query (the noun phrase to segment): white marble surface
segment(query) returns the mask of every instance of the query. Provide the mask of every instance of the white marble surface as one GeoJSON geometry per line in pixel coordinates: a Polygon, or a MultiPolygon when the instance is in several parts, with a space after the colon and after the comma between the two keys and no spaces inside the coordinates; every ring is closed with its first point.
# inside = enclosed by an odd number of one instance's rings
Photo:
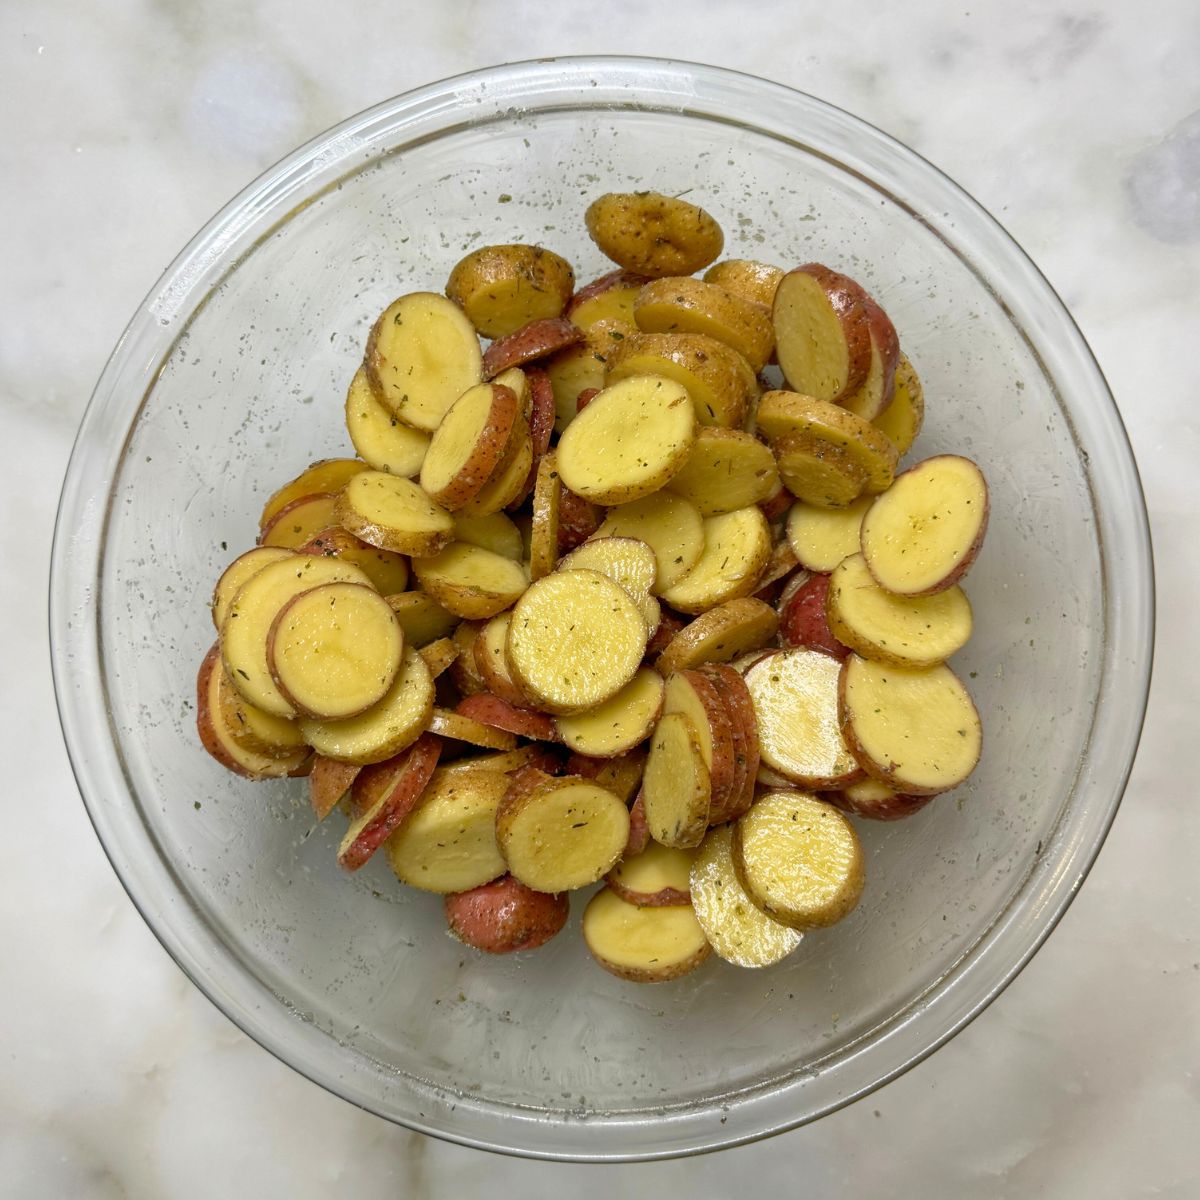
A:
{"type": "Polygon", "coordinates": [[[1200,822],[1194,776],[1182,767],[1194,735],[1199,559],[1186,522],[1199,510],[1195,345],[1200,327],[1200,9],[1188,0],[992,2],[917,0],[870,18],[866,7],[769,0],[752,7],[701,0],[571,5],[279,0],[200,4],[171,0],[7,0],[0,8],[0,440],[4,450],[0,610],[8,646],[0,686],[0,752],[7,767],[0,858],[0,1194],[25,1197],[308,1196],[475,1196],[500,1186],[531,1195],[640,1195],[665,1184],[716,1197],[754,1182],[790,1195],[819,1179],[824,1197],[1200,1196],[1200,897],[1195,868],[1200,822]],[[53,512],[75,425],[111,344],[162,266],[224,200],[295,144],[364,106],[428,80],[497,61],[558,53],[655,51],[746,69],[819,94],[898,135],[948,171],[1003,220],[1064,294],[1108,374],[1136,446],[1151,506],[1159,570],[1159,650],[1150,717],[1131,788],[1097,868],[1057,932],[1012,988],[964,1033],[905,1078],[811,1128],[702,1160],[632,1167],[584,1168],[503,1160],[401,1131],[320,1091],[248,1041],[179,974],[124,896],[86,820],[59,740],[42,619],[53,512]]]}

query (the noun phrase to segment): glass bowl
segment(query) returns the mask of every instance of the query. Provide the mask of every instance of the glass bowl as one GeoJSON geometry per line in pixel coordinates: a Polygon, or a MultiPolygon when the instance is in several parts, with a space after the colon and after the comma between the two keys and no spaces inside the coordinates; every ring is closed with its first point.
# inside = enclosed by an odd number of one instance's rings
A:
{"type": "Polygon", "coordinates": [[[1146,518],[1134,462],[1114,403],[1085,342],[1049,285],[1003,230],[950,180],[891,138],[818,100],[742,74],[666,60],[546,59],[445,80],[369,110],[297,151],[237,197],[181,253],[134,316],[105,370],[83,421],[63,490],[53,554],[51,612],[54,671],[64,733],[86,807],[118,875],[157,936],[190,978],[251,1037],[322,1086],[393,1121],[467,1144],[537,1156],[594,1160],[670,1156],[744,1142],[818,1117],[888,1080],[944,1042],[994,997],[1037,949],[1078,889],[1113,818],[1134,754],[1147,695],[1154,586],[1146,518]],[[248,784],[225,773],[197,745],[192,704],[195,668],[214,635],[205,603],[221,566],[253,541],[263,497],[314,458],[349,453],[341,403],[372,318],[401,291],[439,287],[464,251],[491,241],[538,240],[573,260],[582,281],[610,269],[583,233],[583,209],[598,192],[628,188],[692,194],[724,223],[728,255],[829,263],[856,276],[885,304],[926,384],[929,416],[915,455],[958,450],[979,460],[992,485],[989,541],[967,584],[976,612],[976,636],[955,661],[985,718],[985,757],[969,784],[905,823],[862,824],[869,883],[859,910],[772,970],[748,972],[716,962],[676,983],[638,987],[591,965],[576,925],[536,954],[495,960],[464,949],[445,934],[439,898],[399,887],[382,857],[352,877],[335,866],[336,820],[314,827],[302,782],[248,784]]]}

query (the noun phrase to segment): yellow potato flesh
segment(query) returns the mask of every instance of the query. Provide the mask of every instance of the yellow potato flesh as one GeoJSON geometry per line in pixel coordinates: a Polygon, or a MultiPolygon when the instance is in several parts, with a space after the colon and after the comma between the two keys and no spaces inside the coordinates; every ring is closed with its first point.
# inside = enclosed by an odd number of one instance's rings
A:
{"type": "Polygon", "coordinates": [[[610,509],[595,535],[597,539],[609,537],[627,537],[639,539],[649,545],[655,555],[657,567],[653,590],[659,595],[678,582],[696,565],[704,551],[705,539],[703,520],[693,503],[669,492],[658,492],[646,498],[610,509]]]}
{"type": "Polygon", "coordinates": [[[583,935],[588,948],[600,964],[622,978],[645,982],[665,981],[676,978],[700,965],[708,955],[710,947],[690,905],[639,907],[628,903],[607,888],[597,893],[588,904],[583,920],[583,935]]]}
{"type": "Polygon", "coordinates": [[[690,572],[662,593],[663,599],[674,608],[687,613],[700,613],[724,601],[748,595],[757,589],[759,579],[770,558],[772,546],[769,526],[760,509],[756,505],[705,519],[703,526],[705,542],[702,554],[690,572]]]}
{"type": "Polygon", "coordinates": [[[863,517],[873,501],[873,497],[863,496],[845,508],[835,509],[821,507],[799,501],[790,508],[787,521],[787,536],[798,561],[806,570],[829,573],[847,556],[858,553],[860,546],[860,529],[863,517]]]}
{"type": "Polygon", "coordinates": [[[774,457],[768,447],[749,434],[736,430],[709,430],[701,429],[687,462],[670,483],[671,490],[691,501],[705,517],[761,503],[778,490],[780,481],[774,457]]]}
{"type": "Polygon", "coordinates": [[[365,370],[361,366],[352,379],[345,403],[345,420],[349,436],[356,452],[371,468],[404,477],[414,477],[420,472],[430,440],[430,434],[403,424],[374,393],[365,370]]]}
{"type": "Polygon", "coordinates": [[[648,736],[662,708],[664,687],[662,677],[648,667],[638,671],[630,682],[605,703],[590,711],[573,716],[563,716],[556,719],[556,727],[563,742],[575,752],[596,757],[610,757],[636,746],[648,736]]]}
{"type": "Polygon", "coordinates": [[[663,845],[687,848],[700,844],[707,826],[711,795],[710,773],[700,749],[699,739],[694,725],[687,715],[679,711],[665,714],[659,722],[652,739],[642,780],[642,794],[647,825],[653,839],[663,845]]]}
{"type": "Polygon", "coordinates": [[[665,891],[680,893],[674,903],[685,903],[690,885],[690,874],[695,851],[664,846],[652,841],[641,853],[619,862],[609,875],[610,886],[615,884],[633,895],[652,898],[665,891]]]}

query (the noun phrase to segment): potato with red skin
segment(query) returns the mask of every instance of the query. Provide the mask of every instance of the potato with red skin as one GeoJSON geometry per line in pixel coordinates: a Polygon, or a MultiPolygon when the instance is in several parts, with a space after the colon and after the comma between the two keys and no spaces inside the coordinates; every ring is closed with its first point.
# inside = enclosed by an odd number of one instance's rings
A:
{"type": "Polygon", "coordinates": [[[782,644],[788,648],[804,647],[820,650],[842,660],[848,655],[849,649],[837,640],[829,628],[826,612],[830,575],[814,573],[780,605],[779,637],[782,644]]]}
{"type": "Polygon", "coordinates": [[[542,741],[558,741],[553,720],[542,713],[516,706],[497,696],[480,693],[462,699],[454,709],[457,714],[469,717],[484,724],[519,736],[542,741]]]}
{"type": "Polygon", "coordinates": [[[310,801],[317,820],[323,820],[342,799],[351,793],[352,787],[363,768],[356,764],[345,763],[318,755],[314,755],[309,775],[310,801]]]}
{"type": "Polygon", "coordinates": [[[530,403],[530,416],[529,420],[532,460],[526,480],[519,494],[506,506],[508,511],[513,512],[520,508],[534,490],[541,460],[549,453],[555,418],[555,405],[553,389],[546,373],[538,367],[527,367],[525,373],[529,387],[530,403]]]}
{"type": "Polygon", "coordinates": [[[646,849],[650,839],[649,827],[646,819],[644,799],[640,789],[630,809],[630,828],[629,837],[622,857],[627,858],[640,854],[646,849]]]}
{"type": "Polygon", "coordinates": [[[582,390],[578,395],[576,402],[576,410],[577,414],[583,411],[592,400],[599,394],[602,389],[594,387],[590,387],[582,390]]]}
{"type": "Polygon", "coordinates": [[[549,894],[535,891],[507,874],[498,879],[465,892],[447,895],[444,900],[444,908],[449,929],[455,938],[473,948],[491,954],[503,954],[538,948],[555,936],[565,926],[569,913],[569,901],[566,893],[549,894]]]}
{"type": "Polygon", "coordinates": [[[603,519],[603,510],[564,486],[561,490],[559,502],[559,525],[558,548],[560,555],[578,547],[598,530],[603,519]]]}
{"type": "Polygon", "coordinates": [[[564,317],[548,317],[532,321],[512,333],[494,340],[484,353],[482,361],[485,378],[490,379],[511,367],[520,367],[578,343],[583,337],[583,331],[564,317]]]}
{"type": "Polygon", "coordinates": [[[568,304],[564,315],[585,331],[600,320],[620,320],[632,324],[633,318],[633,303],[637,292],[649,278],[620,268],[592,281],[577,291],[568,304]]]}

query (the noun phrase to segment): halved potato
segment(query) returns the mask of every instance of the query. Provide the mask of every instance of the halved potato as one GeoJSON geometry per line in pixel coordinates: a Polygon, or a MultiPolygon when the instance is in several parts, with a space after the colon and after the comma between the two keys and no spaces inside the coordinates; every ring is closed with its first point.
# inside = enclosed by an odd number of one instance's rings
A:
{"type": "Polygon", "coordinates": [[[853,826],[837,808],[805,792],[779,791],[762,795],[732,829],[731,850],[737,878],[751,900],[773,919],[799,930],[829,927],[847,916],[859,902],[865,881],[865,865],[861,846],[853,826]]]}
{"type": "Polygon", "coordinates": [[[699,845],[707,827],[712,794],[710,776],[694,724],[684,712],[666,713],[658,723],[653,736],[642,779],[641,796],[647,826],[651,836],[662,845],[687,848],[699,845]]]}
{"type": "Polygon", "coordinates": [[[233,560],[220,576],[215,586],[210,606],[214,625],[219,630],[237,592],[245,582],[268,564],[290,557],[293,552],[281,547],[256,546],[233,560]]]}
{"type": "Polygon", "coordinates": [[[335,510],[336,521],[361,540],[379,548],[413,556],[435,555],[454,535],[454,519],[449,512],[432,501],[418,484],[410,480],[376,471],[365,471],[354,478],[340,493],[335,510]]]}
{"type": "Polygon", "coordinates": [[[510,505],[521,496],[533,462],[533,448],[528,420],[522,413],[514,424],[507,449],[497,468],[476,494],[456,511],[469,516],[483,516],[493,514],[510,505]]]}
{"type": "Polygon", "coordinates": [[[456,714],[467,716],[491,728],[527,738],[550,742],[558,741],[554,721],[544,714],[509,702],[497,696],[483,693],[463,698],[456,707],[456,714]]]}
{"type": "Polygon", "coordinates": [[[508,447],[520,410],[517,394],[501,383],[482,383],[470,388],[450,406],[433,433],[420,474],[421,487],[434,502],[452,511],[461,508],[476,495],[498,467],[508,447]]]}
{"type": "Polygon", "coordinates": [[[653,591],[660,595],[683,579],[699,562],[705,548],[705,527],[699,512],[691,502],[670,492],[662,491],[642,499],[610,509],[595,533],[596,538],[623,537],[637,539],[649,545],[655,556],[657,567],[653,591]]]}
{"type": "Polygon", "coordinates": [[[625,807],[610,790],[578,777],[547,778],[530,789],[511,786],[496,815],[496,838],[512,876],[538,891],[559,892],[584,887],[603,877],[617,863],[628,839],[629,817],[625,807]]]}
{"type": "Polygon", "coordinates": [[[530,576],[532,580],[540,579],[554,570],[558,560],[562,487],[557,468],[557,457],[553,452],[544,456],[538,465],[534,488],[530,546],[530,576]]]}
{"type": "Polygon", "coordinates": [[[430,643],[453,634],[461,621],[458,617],[450,613],[424,592],[411,591],[385,596],[404,632],[406,644],[418,649],[430,643]]]}
{"type": "Polygon", "coordinates": [[[590,204],[585,215],[585,222],[589,235],[604,254],[622,268],[653,278],[676,275],[689,275],[713,262],[720,254],[725,241],[720,226],[704,209],[680,199],[653,192],[606,193],[590,204]]]}
{"type": "Polygon", "coordinates": [[[455,542],[431,557],[418,559],[413,563],[413,570],[423,589],[448,611],[462,617],[476,620],[488,618],[511,606],[527,587],[528,578],[523,564],[506,557],[467,543],[455,542]]]}
{"type": "Polygon", "coordinates": [[[451,637],[443,637],[425,645],[419,648],[418,652],[429,670],[431,677],[435,680],[447,671],[458,657],[459,649],[451,637]]]}
{"type": "Polygon", "coordinates": [[[637,336],[636,326],[619,321],[602,320],[596,322],[586,330],[584,342],[560,351],[545,362],[544,366],[552,388],[555,404],[555,428],[560,434],[577,414],[577,398],[582,391],[592,388],[598,389],[604,387],[606,370],[613,353],[629,338],[637,336]]]}
{"type": "Polygon", "coordinates": [[[334,513],[337,496],[332,493],[303,496],[293,501],[275,514],[262,528],[258,542],[261,546],[300,550],[316,533],[335,524],[334,513]]]}
{"type": "Polygon", "coordinates": [[[341,763],[320,755],[314,755],[309,776],[310,802],[317,820],[323,820],[342,800],[347,798],[362,768],[356,764],[341,763]]]}
{"type": "Polygon", "coordinates": [[[769,312],[773,309],[775,294],[784,273],[780,267],[754,260],[730,259],[715,264],[707,270],[703,278],[706,282],[714,284],[743,299],[761,305],[769,312]]]}
{"type": "Polygon", "coordinates": [[[558,716],[554,723],[558,738],[575,752],[595,757],[614,757],[630,750],[646,739],[652,732],[662,710],[664,686],[662,677],[654,670],[643,668],[615,695],[592,710],[572,716],[558,716]]]}
{"type": "Polygon", "coordinates": [[[569,901],[565,894],[550,894],[534,891],[508,874],[499,879],[445,898],[444,905],[449,931],[459,941],[485,953],[502,954],[531,950],[539,947],[559,933],[566,923],[569,913],[569,901]]]}
{"type": "Polygon", "coordinates": [[[690,905],[642,907],[628,903],[610,888],[603,888],[593,896],[584,912],[582,927],[585,944],[600,966],[623,980],[646,983],[669,982],[695,970],[708,958],[711,948],[690,905]]]}
{"type": "Polygon", "coordinates": [[[364,364],[373,391],[402,423],[431,434],[455,400],[482,379],[482,356],[476,332],[456,304],[432,292],[416,292],[400,297],[387,307],[374,324],[367,341],[364,364]]]}
{"type": "Polygon", "coordinates": [[[693,568],[679,580],[661,593],[663,600],[677,610],[687,613],[700,613],[723,602],[752,594],[771,556],[772,548],[770,529],[760,509],[751,506],[705,519],[703,525],[705,542],[703,552],[693,568]]]}
{"type": "Polygon", "coordinates": [[[559,570],[594,570],[613,580],[625,589],[635,601],[649,629],[657,628],[661,615],[660,603],[649,593],[656,579],[657,562],[654,552],[646,542],[628,537],[597,537],[591,539],[565,556],[558,565],[559,570]]]}
{"type": "Polygon", "coordinates": [[[740,672],[728,664],[706,664],[699,671],[714,683],[720,695],[732,731],[735,761],[734,782],[725,799],[710,806],[709,825],[737,819],[747,810],[753,799],[760,762],[760,745],[757,720],[751,695],[740,672]]]}
{"type": "Polygon", "coordinates": [[[619,269],[596,279],[578,290],[567,305],[565,315],[580,329],[586,331],[601,321],[618,321],[632,325],[634,300],[639,289],[648,279],[644,276],[619,269]]]}
{"type": "Polygon", "coordinates": [[[922,427],[924,418],[924,401],[922,384],[912,364],[902,352],[895,375],[891,401],[885,410],[874,418],[873,422],[893,443],[901,456],[907,453],[915,441],[922,427]]]}
{"type": "Polygon", "coordinates": [[[531,584],[515,605],[509,629],[507,651],[510,670],[517,685],[537,706],[557,715],[591,710],[617,693],[630,680],[641,663],[649,632],[634,599],[621,587],[596,571],[557,571],[531,584]]]}
{"type": "Polygon", "coordinates": [[[538,318],[509,334],[492,342],[482,357],[485,377],[492,378],[513,367],[520,367],[578,343],[583,339],[583,330],[563,316],[538,318]]]}
{"type": "Polygon", "coordinates": [[[459,513],[455,517],[455,540],[470,544],[517,561],[523,559],[523,549],[520,531],[511,518],[500,511],[481,516],[470,516],[459,513]]]}
{"type": "Polygon", "coordinates": [[[973,772],[981,754],[982,728],[977,710],[966,688],[949,667],[942,665],[923,670],[890,666],[850,654],[841,670],[839,701],[841,728],[856,758],[869,775],[904,795],[931,795],[957,787],[973,772]]]}
{"type": "Polygon", "coordinates": [[[861,770],[844,739],[839,725],[838,690],[841,662],[820,651],[795,648],[770,655],[751,666],[744,674],[757,718],[761,757],[764,764],[798,785],[822,788],[840,787],[860,776],[861,770]]]}
{"type": "Polygon", "coordinates": [[[687,461],[668,486],[674,492],[690,500],[703,516],[710,516],[761,503],[777,491],[780,481],[775,459],[768,447],[751,435],[740,430],[702,427],[687,461]]]}
{"type": "Polygon", "coordinates": [[[864,295],[863,303],[866,314],[871,344],[869,365],[866,377],[857,389],[840,397],[838,403],[849,411],[871,422],[887,409],[892,402],[895,376],[900,355],[899,340],[895,329],[884,310],[869,296],[864,295]]]}
{"type": "Polygon", "coordinates": [[[408,560],[402,555],[375,547],[357,538],[339,526],[335,525],[321,531],[299,548],[301,553],[339,558],[360,568],[368,577],[375,588],[384,595],[401,593],[407,585],[409,574],[408,560]]]}
{"type": "Polygon", "coordinates": [[[902,473],[888,491],[877,499],[863,518],[861,539],[864,561],[877,583],[887,591],[906,596],[928,596],[950,588],[966,574],[981,548],[988,524],[989,494],[985,478],[976,463],[957,455],[942,455],[927,459],[902,473]]]}
{"type": "Polygon", "coordinates": [[[695,855],[693,851],[651,843],[637,855],[623,857],[604,879],[606,883],[622,900],[646,908],[690,904],[690,872],[695,855]]]}
{"type": "MultiPolygon", "coordinates": [[[[487,749],[499,751],[510,751],[516,748],[515,738],[512,734],[476,719],[467,713],[452,712],[435,706],[431,714],[428,728],[431,733],[487,749]]],[[[469,697],[473,700],[481,697],[469,697]]]]}
{"type": "Polygon", "coordinates": [[[634,302],[634,319],[640,330],[652,333],[691,333],[711,337],[741,354],[756,373],[765,366],[774,348],[775,337],[770,315],[758,304],[744,299],[715,284],[688,277],[657,278],[643,286],[634,302]]]}
{"type": "Polygon", "coordinates": [[[789,491],[800,500],[818,507],[846,507],[867,490],[869,480],[867,469],[845,448],[807,433],[789,433],[773,443],[781,478],[789,491]]]}
{"type": "Polygon", "coordinates": [[[854,281],[822,265],[811,262],[788,272],[778,284],[773,307],[773,321],[778,361],[788,385],[802,393],[833,402],[857,389],[867,377],[871,356],[871,339],[863,291],[854,281]]]}
{"type": "Polygon", "coordinates": [[[722,824],[708,832],[691,866],[689,893],[697,920],[717,956],[737,966],[748,968],[770,966],[782,960],[800,944],[802,933],[769,917],[751,900],[738,880],[732,856],[732,827],[722,824]]]}
{"type": "Polygon", "coordinates": [[[606,387],[565,430],[558,444],[557,461],[563,484],[574,492],[600,505],[622,505],[657,491],[683,466],[697,435],[694,410],[687,392],[679,385],[661,376],[636,376],[606,387]]]}
{"type": "Polygon", "coordinates": [[[499,878],[506,870],[495,836],[496,813],[509,785],[508,776],[498,771],[481,768],[456,770],[444,767],[437,770],[423,792],[415,810],[385,844],[389,862],[398,879],[412,887],[441,894],[458,893],[499,878]]]}
{"type": "Polygon", "coordinates": [[[701,614],[677,633],[656,661],[656,669],[663,675],[713,662],[729,662],[750,650],[765,646],[774,636],[778,626],[778,618],[771,606],[753,598],[745,597],[724,602],[701,614]]]}
{"type": "Polygon", "coordinates": [[[356,459],[328,459],[314,462],[295,478],[272,494],[265,504],[259,520],[260,529],[267,525],[276,514],[290,503],[305,496],[337,493],[357,474],[368,469],[367,464],[356,459]]]}
{"type": "Polygon", "coordinates": [[[846,786],[839,792],[827,793],[824,798],[843,811],[866,819],[888,821],[903,819],[919,811],[931,802],[934,797],[930,795],[917,796],[900,794],[884,783],[868,778],[846,786]]]}
{"type": "Polygon", "coordinates": [[[557,254],[540,246],[516,243],[482,247],[466,255],[452,270],[446,285],[446,295],[461,308],[479,333],[490,338],[506,337],[533,321],[561,316],[574,288],[574,275],[570,264],[557,254]]]}
{"type": "Polygon", "coordinates": [[[711,677],[697,670],[685,670],[674,674],[666,681],[663,709],[664,714],[681,713],[686,716],[697,734],[703,760],[709,774],[712,810],[722,811],[738,788],[737,759],[732,722],[719,688],[711,677]]]}
{"type": "Polygon", "coordinates": [[[838,509],[816,506],[800,501],[793,504],[788,514],[787,527],[788,539],[800,565],[810,571],[829,573],[846,557],[859,552],[861,521],[874,498],[864,495],[844,508],[838,509]]]}
{"type": "Polygon", "coordinates": [[[365,367],[360,367],[352,378],[345,401],[345,421],[350,439],[358,455],[371,468],[404,477],[415,477],[420,471],[429,442],[429,434],[402,423],[378,397],[371,385],[365,367]]]}

